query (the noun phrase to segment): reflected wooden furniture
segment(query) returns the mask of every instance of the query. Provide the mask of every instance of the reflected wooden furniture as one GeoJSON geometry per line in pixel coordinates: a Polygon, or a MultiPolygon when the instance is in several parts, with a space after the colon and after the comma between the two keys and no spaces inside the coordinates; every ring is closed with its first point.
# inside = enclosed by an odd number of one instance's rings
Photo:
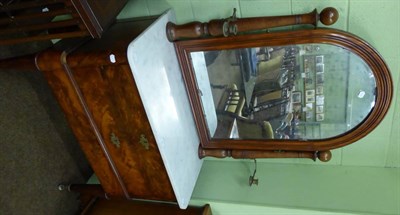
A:
{"type": "Polygon", "coordinates": [[[100,38],[103,33],[115,20],[115,18],[127,2],[127,0],[110,1],[84,0],[0,0],[0,45],[7,45],[42,40],[56,39],[76,37],[90,36],[94,38],[100,38]]]}
{"type": "Polygon", "coordinates": [[[258,139],[262,138],[273,139],[274,137],[274,132],[271,125],[268,121],[263,121],[251,120],[247,118],[242,117],[234,113],[228,112],[223,113],[218,113],[218,126],[214,135],[214,138],[219,139],[233,138],[240,139],[258,139]]]}
{"type": "Polygon", "coordinates": [[[224,91],[218,104],[217,111],[218,113],[222,113],[227,112],[234,113],[239,116],[243,115],[241,113],[245,103],[245,99],[241,92],[240,92],[235,84],[230,85],[232,86],[226,86],[225,90],[224,91]]]}

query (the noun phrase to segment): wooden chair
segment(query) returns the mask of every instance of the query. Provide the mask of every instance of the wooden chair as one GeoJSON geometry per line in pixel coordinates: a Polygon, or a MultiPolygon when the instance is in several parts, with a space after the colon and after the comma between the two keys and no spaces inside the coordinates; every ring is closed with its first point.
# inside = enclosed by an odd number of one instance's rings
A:
{"type": "Polygon", "coordinates": [[[10,45],[34,41],[89,36],[93,38],[100,38],[103,32],[114,22],[115,18],[124,6],[127,0],[110,1],[100,0],[0,0],[0,45],[10,45]]]}
{"type": "Polygon", "coordinates": [[[237,88],[236,84],[232,84],[228,86],[227,85],[224,92],[221,97],[217,107],[217,113],[221,113],[228,112],[234,113],[239,116],[243,115],[242,114],[242,111],[245,103],[245,99],[243,93],[237,88]]]}
{"type": "Polygon", "coordinates": [[[272,125],[269,121],[261,120],[262,121],[247,119],[249,118],[242,117],[230,112],[226,112],[218,115],[218,126],[214,135],[213,138],[220,139],[225,139],[230,138],[231,132],[235,122],[237,126],[238,136],[239,139],[274,139],[274,133],[272,125]]]}

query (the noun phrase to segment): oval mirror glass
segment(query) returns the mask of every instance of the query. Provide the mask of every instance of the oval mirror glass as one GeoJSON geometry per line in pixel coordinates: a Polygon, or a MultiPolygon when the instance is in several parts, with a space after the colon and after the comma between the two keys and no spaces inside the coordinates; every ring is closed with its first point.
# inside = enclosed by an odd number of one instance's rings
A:
{"type": "Polygon", "coordinates": [[[299,140],[326,139],[340,135],[354,128],[362,122],[374,108],[376,85],[373,73],[366,63],[359,57],[346,49],[328,44],[303,44],[296,45],[273,47],[261,47],[208,51],[191,52],[190,54],[204,114],[210,137],[214,139],[288,139],[299,140]]]}

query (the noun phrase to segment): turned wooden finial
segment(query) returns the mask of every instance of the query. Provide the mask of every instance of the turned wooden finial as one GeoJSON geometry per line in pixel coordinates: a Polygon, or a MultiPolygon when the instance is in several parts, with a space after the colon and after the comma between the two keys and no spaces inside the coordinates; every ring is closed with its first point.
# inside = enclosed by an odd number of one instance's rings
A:
{"type": "Polygon", "coordinates": [[[332,156],[331,152],[329,150],[327,151],[322,151],[318,152],[318,154],[317,155],[319,160],[323,162],[326,162],[330,160],[332,156]]]}
{"type": "Polygon", "coordinates": [[[339,18],[339,14],[337,10],[335,8],[331,7],[326,7],[328,8],[323,9],[320,14],[320,21],[325,25],[331,25],[335,23],[338,19],[339,18]]]}

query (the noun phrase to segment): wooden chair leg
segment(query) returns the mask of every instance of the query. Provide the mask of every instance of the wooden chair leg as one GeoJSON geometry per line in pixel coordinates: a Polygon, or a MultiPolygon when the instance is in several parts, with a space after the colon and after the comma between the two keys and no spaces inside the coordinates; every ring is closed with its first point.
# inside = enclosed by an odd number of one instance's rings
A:
{"type": "Polygon", "coordinates": [[[67,190],[66,191],[79,193],[80,209],[80,211],[84,211],[85,209],[90,208],[93,203],[98,199],[108,199],[107,195],[103,189],[100,184],[71,184],[67,185],[61,184],[57,186],[59,187],[57,188],[61,191],[67,190]]]}
{"type": "Polygon", "coordinates": [[[73,184],[65,185],[61,184],[57,186],[60,191],[66,190],[70,192],[74,192],[78,193],[82,195],[89,195],[93,197],[107,198],[105,191],[103,189],[100,184],[73,184]]]}

